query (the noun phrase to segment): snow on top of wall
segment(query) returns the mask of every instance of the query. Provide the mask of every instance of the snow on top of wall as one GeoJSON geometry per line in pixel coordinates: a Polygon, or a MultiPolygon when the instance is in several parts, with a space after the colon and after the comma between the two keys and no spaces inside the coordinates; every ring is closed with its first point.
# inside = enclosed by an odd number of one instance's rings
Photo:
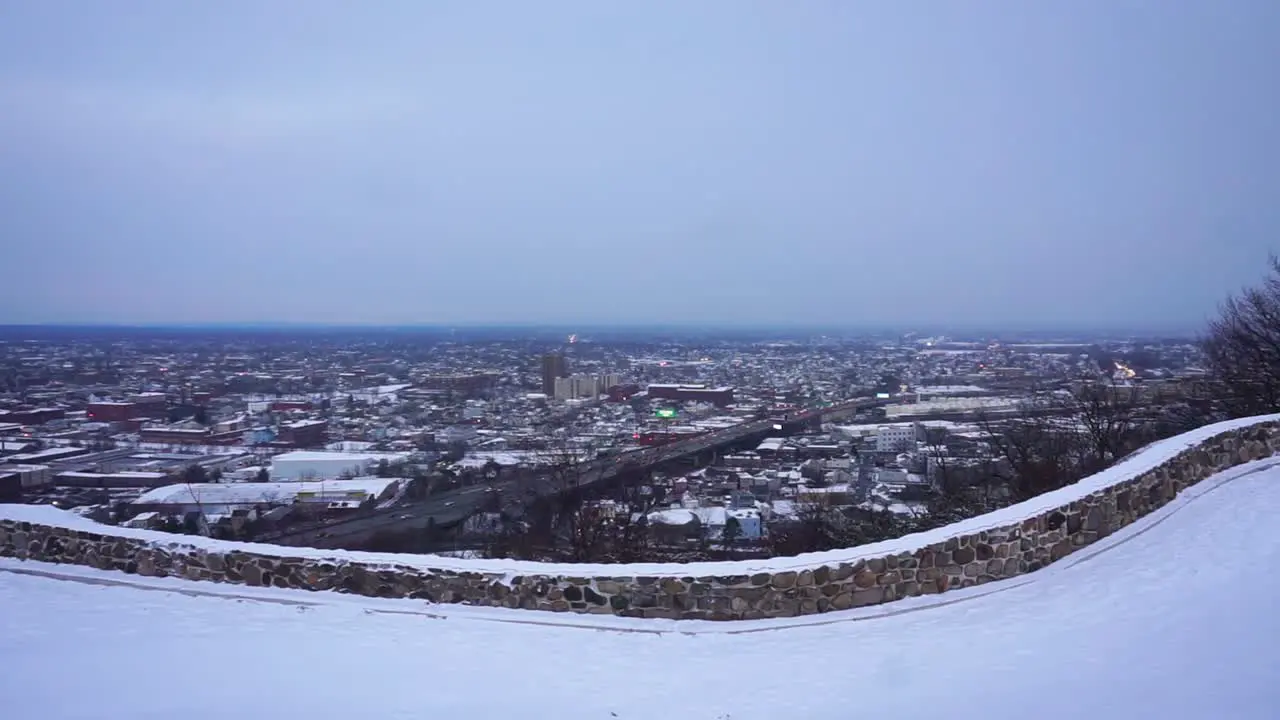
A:
{"type": "Polygon", "coordinates": [[[746,575],[763,572],[771,573],[829,566],[909,552],[956,537],[1020,523],[1152,470],[1185,451],[1223,433],[1256,424],[1280,421],[1280,413],[1213,424],[1155,443],[1110,468],[1064,488],[983,515],[920,533],[855,547],[776,558],[685,563],[584,564],[548,563],[502,559],[461,559],[435,556],[318,549],[238,542],[103,525],[49,506],[0,504],[0,519],[29,522],[119,537],[151,541],[160,546],[184,546],[222,552],[238,551],[271,556],[349,561],[370,564],[484,573],[509,577],[520,575],[556,575],[590,577],[746,575]]]}

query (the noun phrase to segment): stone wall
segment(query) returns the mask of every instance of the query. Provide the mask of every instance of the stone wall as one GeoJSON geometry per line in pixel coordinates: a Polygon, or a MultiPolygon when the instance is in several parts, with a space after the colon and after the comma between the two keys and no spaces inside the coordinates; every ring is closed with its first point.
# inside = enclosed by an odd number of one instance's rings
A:
{"type": "MultiPolygon", "coordinates": [[[[944,540],[921,545],[906,537],[900,543],[912,550],[867,557],[856,548],[841,552],[851,561],[820,564],[796,570],[727,574],[745,563],[709,563],[697,567],[725,567],[726,574],[670,575],[635,575],[624,565],[616,566],[616,575],[526,574],[475,572],[375,562],[355,552],[328,558],[289,556],[283,547],[278,554],[238,549],[236,543],[202,543],[150,533],[134,538],[106,525],[96,532],[5,518],[4,506],[0,506],[0,556],[82,565],[140,575],[318,591],[327,590],[377,597],[422,599],[433,602],[652,618],[728,620],[798,616],[886,603],[903,598],[969,587],[1033,572],[1126,526],[1171,501],[1182,489],[1233,466],[1280,452],[1280,421],[1269,420],[1220,433],[1135,476],[1124,477],[1070,502],[1046,509],[1035,500],[984,518],[1006,517],[1026,505],[1028,514],[1017,521],[976,532],[959,532],[982,518],[939,530],[944,540]]],[[[1090,486],[1080,485],[1077,496],[1090,486]]]]}

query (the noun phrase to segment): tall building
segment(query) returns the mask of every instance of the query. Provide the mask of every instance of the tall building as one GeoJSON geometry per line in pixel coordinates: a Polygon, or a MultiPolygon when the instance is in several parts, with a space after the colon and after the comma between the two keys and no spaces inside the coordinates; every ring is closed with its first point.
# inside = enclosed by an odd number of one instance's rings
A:
{"type": "Polygon", "coordinates": [[[578,374],[556,379],[553,397],[558,400],[594,398],[621,384],[621,377],[612,373],[594,374],[578,374]]]}
{"type": "Polygon", "coordinates": [[[587,374],[581,374],[563,378],[558,378],[555,383],[554,398],[558,400],[585,399],[595,397],[598,392],[598,381],[595,376],[587,374]]]}
{"type": "Polygon", "coordinates": [[[554,398],[556,391],[556,379],[568,377],[568,364],[564,356],[558,353],[550,353],[543,356],[542,361],[542,393],[554,398]]]}

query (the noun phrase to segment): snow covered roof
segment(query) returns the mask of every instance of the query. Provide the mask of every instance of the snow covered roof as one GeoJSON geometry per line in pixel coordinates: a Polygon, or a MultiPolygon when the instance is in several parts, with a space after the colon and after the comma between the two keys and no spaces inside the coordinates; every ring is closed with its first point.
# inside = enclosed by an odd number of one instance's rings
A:
{"type": "Polygon", "coordinates": [[[133,504],[178,504],[245,505],[290,503],[301,494],[312,493],[328,495],[355,492],[376,496],[382,494],[388,486],[397,482],[396,478],[361,478],[350,480],[332,480],[321,482],[216,483],[210,484],[175,484],[152,489],[135,500],[133,504]]]}
{"type": "Polygon", "coordinates": [[[272,462],[305,462],[338,461],[359,462],[374,461],[385,458],[400,458],[405,457],[405,453],[367,452],[344,452],[309,450],[302,450],[283,453],[272,458],[272,462]]]}

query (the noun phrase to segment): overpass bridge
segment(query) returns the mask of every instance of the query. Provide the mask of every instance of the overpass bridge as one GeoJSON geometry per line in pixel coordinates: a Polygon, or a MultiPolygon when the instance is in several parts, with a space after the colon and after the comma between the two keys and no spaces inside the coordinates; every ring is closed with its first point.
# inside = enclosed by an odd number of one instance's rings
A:
{"type": "MultiPolygon", "coordinates": [[[[375,533],[424,531],[429,527],[446,528],[458,525],[483,508],[496,493],[501,497],[511,497],[520,492],[546,497],[565,491],[551,477],[537,476],[529,479],[504,479],[441,493],[414,503],[365,513],[329,523],[262,535],[254,540],[289,546],[325,548],[354,548],[366,544],[375,533]]],[[[789,434],[820,425],[824,420],[844,419],[860,411],[892,403],[893,399],[859,398],[825,407],[802,410],[783,417],[756,420],[668,444],[634,450],[588,462],[575,469],[575,488],[589,487],[612,480],[625,473],[640,472],[681,460],[706,456],[749,440],[758,440],[776,433],[789,434]]]]}

